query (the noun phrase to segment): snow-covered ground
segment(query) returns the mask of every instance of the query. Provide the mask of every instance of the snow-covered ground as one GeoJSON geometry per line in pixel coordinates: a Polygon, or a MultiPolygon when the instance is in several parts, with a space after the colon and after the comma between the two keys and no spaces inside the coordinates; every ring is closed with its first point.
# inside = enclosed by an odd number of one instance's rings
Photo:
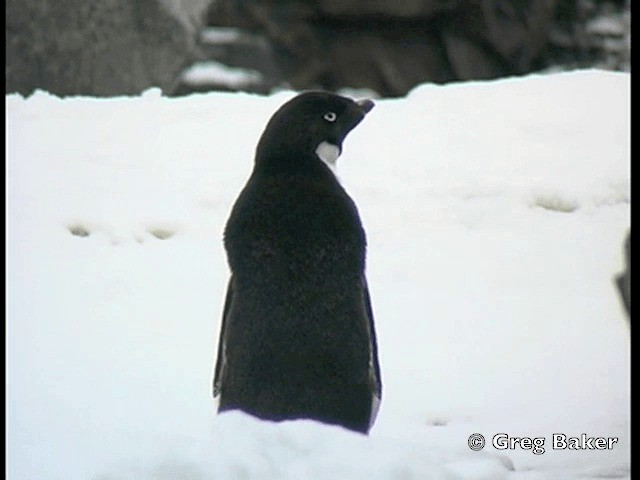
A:
{"type": "Polygon", "coordinates": [[[11,94],[7,99],[7,478],[11,480],[93,480],[328,479],[566,480],[630,478],[629,375],[629,329],[612,277],[623,268],[623,241],[630,224],[630,75],[589,71],[494,81],[418,87],[404,99],[382,100],[347,140],[338,164],[341,180],[358,205],[369,239],[368,276],[378,334],[384,398],[377,423],[368,437],[308,421],[269,424],[238,413],[216,416],[210,390],[221,310],[228,273],[221,235],[230,208],[251,170],[255,144],[269,116],[294,93],[284,92],[268,97],[223,93],[166,99],[153,89],[138,98],[56,98],[41,92],[26,100],[11,94]],[[553,450],[553,433],[619,438],[610,450],[553,450]],[[498,450],[491,441],[500,432],[512,437],[544,438],[544,454],[520,448],[498,450]],[[471,451],[466,442],[472,433],[484,434],[487,444],[482,451],[471,451]]]}

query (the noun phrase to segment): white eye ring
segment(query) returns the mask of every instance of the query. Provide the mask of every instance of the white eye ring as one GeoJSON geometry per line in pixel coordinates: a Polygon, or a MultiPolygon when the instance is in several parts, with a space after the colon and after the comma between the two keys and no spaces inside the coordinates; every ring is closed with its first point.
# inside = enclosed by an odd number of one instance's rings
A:
{"type": "Polygon", "coordinates": [[[331,112],[328,112],[322,117],[326,120],[330,122],[334,122],[335,121],[337,117],[336,113],[329,111],[331,112]]]}

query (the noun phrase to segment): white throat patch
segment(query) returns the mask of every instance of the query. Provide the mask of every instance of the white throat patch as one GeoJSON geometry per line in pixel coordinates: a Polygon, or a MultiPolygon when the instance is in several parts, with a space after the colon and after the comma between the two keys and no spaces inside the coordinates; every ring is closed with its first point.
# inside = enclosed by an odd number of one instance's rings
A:
{"type": "Polygon", "coordinates": [[[316,154],[332,171],[335,175],[337,173],[336,168],[336,162],[340,154],[340,150],[338,146],[325,141],[322,141],[318,146],[315,151],[316,154]]]}

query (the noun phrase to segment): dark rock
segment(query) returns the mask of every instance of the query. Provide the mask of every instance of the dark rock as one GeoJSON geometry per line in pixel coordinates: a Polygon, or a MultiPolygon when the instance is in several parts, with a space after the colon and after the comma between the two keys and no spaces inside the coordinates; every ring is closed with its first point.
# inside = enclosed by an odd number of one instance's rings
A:
{"type": "Polygon", "coordinates": [[[480,2],[485,29],[484,36],[495,52],[503,58],[518,73],[525,73],[531,70],[533,63],[545,46],[548,38],[548,33],[552,26],[557,0],[521,0],[516,2],[504,0],[484,0],[480,2]]]}
{"type": "Polygon", "coordinates": [[[437,13],[453,9],[461,2],[456,0],[405,0],[401,1],[375,0],[369,0],[365,2],[360,0],[317,0],[317,9],[324,15],[340,17],[345,16],[378,16],[403,18],[430,17],[437,13]]]}
{"type": "Polygon", "coordinates": [[[630,2],[621,0],[405,0],[396,3],[379,0],[134,0],[103,0],[96,2],[81,0],[9,0],[6,6],[6,92],[18,92],[27,95],[38,87],[59,95],[111,95],[136,94],[153,85],[161,88],[165,94],[187,94],[194,91],[223,90],[243,90],[267,93],[278,87],[339,89],[354,88],[373,90],[382,96],[401,96],[420,83],[490,79],[552,69],[595,68],[630,71],[630,2]],[[199,39],[204,20],[214,27],[233,27],[240,32],[234,39],[223,42],[199,39]],[[250,71],[243,82],[239,71],[226,72],[210,68],[212,80],[208,81],[203,69],[193,71],[193,63],[210,61],[250,71]]]}
{"type": "MultiPolygon", "coordinates": [[[[587,68],[591,67],[630,70],[630,4],[624,0],[475,0],[406,0],[399,2],[376,0],[289,0],[285,2],[273,0],[219,0],[210,12],[210,25],[238,27],[263,36],[271,46],[267,60],[277,67],[268,74],[277,83],[299,89],[320,87],[332,90],[343,88],[364,88],[374,90],[383,96],[401,96],[419,83],[459,81],[496,78],[552,69],[587,68]]],[[[266,55],[255,50],[256,55],[244,61],[248,67],[262,72],[266,55]]]]}
{"type": "Polygon", "coordinates": [[[443,40],[447,55],[456,79],[487,79],[496,78],[508,70],[506,66],[495,58],[495,56],[485,49],[482,44],[477,44],[465,37],[455,33],[445,32],[443,35],[443,40]]]}
{"type": "Polygon", "coordinates": [[[328,89],[353,88],[367,88],[386,96],[402,96],[419,83],[430,82],[442,83],[457,80],[487,79],[529,72],[545,44],[552,21],[557,0],[410,0],[401,2],[328,0],[276,2],[268,0],[240,1],[227,0],[217,3],[218,20],[221,25],[237,24],[262,33],[273,46],[274,60],[282,74],[282,82],[298,89],[320,87],[328,89]]]}
{"type": "Polygon", "coordinates": [[[27,96],[36,89],[42,89],[58,95],[90,95],[99,96],[136,94],[151,86],[156,86],[167,92],[171,92],[181,71],[196,58],[195,46],[198,32],[202,25],[210,0],[135,0],[102,0],[97,2],[81,0],[9,0],[6,5],[6,93],[17,92],[27,96]]]}
{"type": "Polygon", "coordinates": [[[289,69],[283,68],[288,73],[287,80],[294,88],[320,87],[335,90],[346,87],[360,89],[368,89],[378,92],[393,92],[397,94],[406,92],[417,84],[427,80],[441,83],[455,79],[446,57],[446,51],[442,48],[437,34],[409,29],[401,34],[393,25],[386,28],[380,27],[374,32],[354,29],[342,30],[333,26],[318,27],[316,31],[319,45],[312,56],[313,62],[293,62],[289,69]]]}
{"type": "Polygon", "coordinates": [[[222,91],[249,91],[266,94],[279,85],[282,78],[282,74],[275,61],[273,47],[262,34],[255,34],[235,28],[206,28],[201,31],[198,44],[203,60],[198,61],[182,74],[178,87],[174,90],[173,95],[184,95],[196,92],[206,92],[211,90],[222,91]],[[212,65],[217,66],[219,70],[228,67],[228,72],[216,73],[212,65]],[[202,72],[201,79],[195,78],[193,74],[198,71],[202,72]],[[207,70],[213,73],[208,75],[207,70]]]}

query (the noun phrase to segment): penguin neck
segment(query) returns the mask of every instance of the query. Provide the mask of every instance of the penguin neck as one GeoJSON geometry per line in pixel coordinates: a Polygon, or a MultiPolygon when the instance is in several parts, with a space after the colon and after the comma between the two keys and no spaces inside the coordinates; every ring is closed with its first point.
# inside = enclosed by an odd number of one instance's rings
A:
{"type": "Polygon", "coordinates": [[[254,167],[254,173],[261,175],[291,175],[304,177],[323,178],[329,177],[338,180],[335,167],[335,161],[332,161],[335,155],[331,153],[327,154],[327,150],[321,148],[322,156],[315,151],[302,152],[285,148],[279,149],[257,150],[254,167]]]}

